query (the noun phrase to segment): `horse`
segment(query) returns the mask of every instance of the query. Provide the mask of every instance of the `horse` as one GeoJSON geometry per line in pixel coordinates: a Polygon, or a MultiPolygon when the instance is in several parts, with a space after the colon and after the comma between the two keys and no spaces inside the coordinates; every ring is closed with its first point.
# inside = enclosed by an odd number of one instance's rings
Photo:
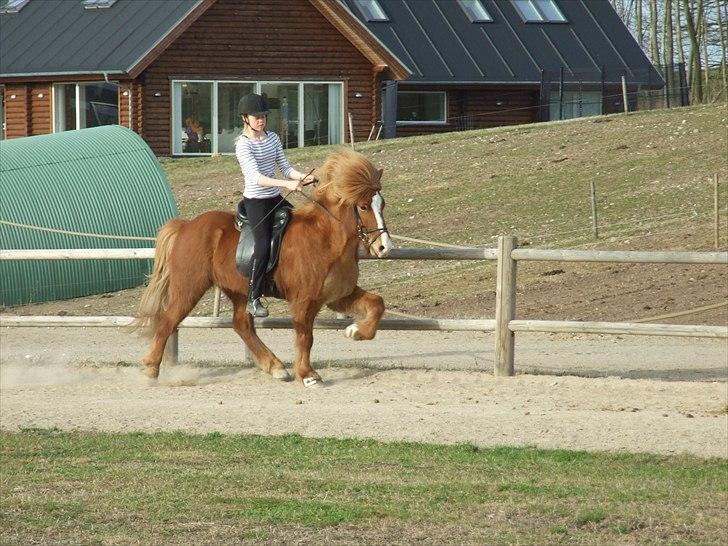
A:
{"type": "MultiPolygon", "coordinates": [[[[393,246],[383,215],[385,202],[381,194],[382,169],[378,169],[362,154],[345,148],[330,154],[319,171],[317,183],[309,202],[294,209],[283,238],[273,279],[278,290],[288,303],[295,335],[296,356],[293,367],[295,378],[308,387],[322,386],[322,377],[311,367],[310,354],[313,342],[313,322],[323,306],[359,318],[345,329],[345,335],[354,340],[372,340],[385,309],[383,298],[359,288],[359,247],[378,258],[386,258],[393,246]]],[[[246,310],[250,279],[240,274],[236,266],[236,251],[239,235],[234,223],[234,214],[224,211],[207,211],[191,220],[176,218],[167,222],[158,230],[153,268],[131,328],[140,329],[153,339],[143,360],[146,375],[154,380],[158,378],[164,349],[168,338],[211,286],[217,285],[233,304],[233,328],[247,346],[257,366],[278,380],[290,380],[290,375],[282,363],[256,334],[253,318],[246,310]]]]}

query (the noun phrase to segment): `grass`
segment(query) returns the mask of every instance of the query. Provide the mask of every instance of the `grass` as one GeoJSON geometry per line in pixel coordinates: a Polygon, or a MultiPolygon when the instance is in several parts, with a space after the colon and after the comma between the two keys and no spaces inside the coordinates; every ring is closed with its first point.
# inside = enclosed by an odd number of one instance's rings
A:
{"type": "MultiPolygon", "coordinates": [[[[712,250],[713,223],[713,177],[717,172],[722,179],[721,210],[726,208],[728,165],[725,161],[727,113],[724,104],[716,104],[573,120],[360,143],[355,147],[384,169],[383,194],[387,202],[386,215],[391,234],[451,245],[494,247],[497,234],[517,235],[522,245],[557,248],[595,247],[606,249],[712,250]],[[589,182],[596,186],[600,240],[593,240],[589,182]]],[[[402,309],[417,309],[420,314],[446,300],[452,305],[470,299],[474,286],[494,286],[494,265],[481,262],[367,262],[361,264],[367,287],[402,309]]],[[[241,197],[242,179],[235,157],[225,157],[166,160],[162,163],[176,194],[181,215],[188,218],[213,208],[232,209],[241,197]]],[[[323,146],[287,151],[290,162],[305,171],[321,165],[331,147],[323,146]]],[[[553,264],[525,265],[519,274],[519,283],[527,285],[553,264]]],[[[728,244],[724,210],[721,245],[728,244]]],[[[295,205],[306,202],[300,197],[290,197],[295,205]]],[[[412,246],[406,241],[394,240],[398,246],[412,246]]]]}
{"type": "MultiPolygon", "coordinates": [[[[693,215],[712,214],[712,176],[717,173],[728,175],[725,161],[726,137],[726,109],[723,104],[596,117],[576,120],[415,137],[357,144],[357,148],[385,170],[383,193],[388,200],[387,215],[392,233],[453,244],[492,246],[494,235],[506,233],[546,245],[578,244],[591,241],[590,181],[596,184],[600,221],[604,234],[640,231],[681,217],[683,221],[694,221],[693,215]]],[[[235,157],[227,157],[166,160],[162,163],[178,198],[181,215],[190,217],[210,208],[230,208],[239,199],[242,182],[235,157]]],[[[330,146],[288,150],[291,162],[305,170],[322,165],[330,146]]]]}
{"type": "Polygon", "coordinates": [[[516,448],[478,449],[470,445],[438,446],[410,443],[384,443],[362,440],[307,439],[296,435],[273,437],[220,435],[63,433],[56,430],[29,430],[18,433],[3,433],[0,508],[0,543],[225,543],[234,542],[317,543],[528,543],[721,543],[727,533],[728,467],[724,460],[625,454],[608,454],[516,448]]]}

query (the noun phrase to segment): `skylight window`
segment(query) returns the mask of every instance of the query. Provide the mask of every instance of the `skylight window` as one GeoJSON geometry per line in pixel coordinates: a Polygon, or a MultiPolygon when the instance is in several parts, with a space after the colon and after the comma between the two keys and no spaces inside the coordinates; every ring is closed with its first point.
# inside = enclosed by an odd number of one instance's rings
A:
{"type": "Polygon", "coordinates": [[[524,21],[529,22],[553,23],[566,22],[567,20],[559,8],[554,0],[512,0],[514,5],[524,20],[524,21]]]}
{"type": "Polygon", "coordinates": [[[377,0],[354,0],[354,3],[364,16],[368,22],[381,21],[388,21],[389,19],[381,6],[377,0]]]}
{"type": "Polygon", "coordinates": [[[480,0],[457,0],[460,6],[469,18],[471,22],[493,22],[492,18],[485,8],[480,0]]]}
{"type": "Polygon", "coordinates": [[[16,13],[20,11],[30,0],[0,0],[0,13],[5,14],[12,13],[16,13]]]}
{"type": "Polygon", "coordinates": [[[85,9],[95,9],[110,8],[117,0],[83,0],[83,4],[85,9]]]}

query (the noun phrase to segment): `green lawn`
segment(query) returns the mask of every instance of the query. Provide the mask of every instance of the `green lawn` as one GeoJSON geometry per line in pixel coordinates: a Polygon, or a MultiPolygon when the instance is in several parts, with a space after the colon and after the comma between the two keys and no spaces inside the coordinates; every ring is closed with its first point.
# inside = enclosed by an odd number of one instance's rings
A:
{"type": "Polygon", "coordinates": [[[606,454],[514,448],[477,449],[470,445],[440,446],[409,443],[383,443],[361,440],[308,439],[295,435],[277,437],[169,434],[101,434],[34,430],[2,434],[0,544],[56,543],[230,543],[237,542],[312,543],[519,543],[681,543],[720,544],[728,531],[728,464],[723,460],[624,454],[606,454]]]}

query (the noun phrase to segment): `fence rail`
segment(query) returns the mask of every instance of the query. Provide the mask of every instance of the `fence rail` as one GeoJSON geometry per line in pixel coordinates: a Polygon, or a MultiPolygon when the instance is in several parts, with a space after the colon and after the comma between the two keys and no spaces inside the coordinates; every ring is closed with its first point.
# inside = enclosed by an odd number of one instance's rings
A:
{"type": "MultiPolygon", "coordinates": [[[[498,242],[498,248],[394,249],[387,259],[406,260],[497,260],[496,319],[383,319],[380,324],[381,330],[427,330],[495,332],[495,375],[514,375],[514,336],[516,332],[539,332],[702,337],[728,339],[728,327],[695,325],[667,325],[663,324],[533,320],[517,320],[515,314],[517,261],[558,261],[581,262],[709,264],[728,265],[728,252],[638,251],[553,250],[547,249],[517,248],[516,237],[500,236],[498,242]]],[[[130,259],[150,259],[154,257],[154,248],[136,249],[0,250],[0,260],[130,259]]],[[[0,327],[122,327],[130,324],[134,317],[116,316],[76,317],[24,316],[0,315],[0,327]]],[[[188,317],[179,326],[183,328],[228,328],[232,326],[232,318],[216,317],[188,317]]],[[[269,317],[254,320],[258,328],[291,329],[291,318],[269,317]]],[[[316,329],[345,329],[351,322],[347,319],[317,318],[314,324],[316,329]]],[[[175,334],[169,341],[169,351],[175,362],[178,354],[178,340],[175,334]]]]}

